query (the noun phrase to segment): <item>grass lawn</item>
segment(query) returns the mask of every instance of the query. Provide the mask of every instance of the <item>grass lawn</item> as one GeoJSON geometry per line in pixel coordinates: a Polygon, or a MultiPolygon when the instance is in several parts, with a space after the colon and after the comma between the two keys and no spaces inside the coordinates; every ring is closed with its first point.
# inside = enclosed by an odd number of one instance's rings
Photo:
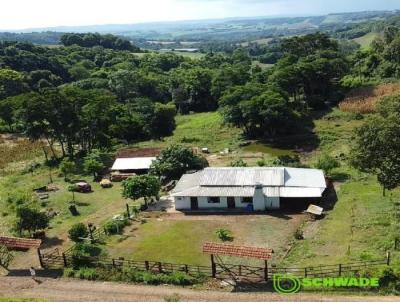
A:
{"type": "Polygon", "coordinates": [[[238,148],[241,137],[239,129],[223,125],[221,116],[216,111],[211,113],[199,113],[187,115],[181,115],[177,116],[176,121],[177,126],[172,136],[166,138],[162,141],[149,141],[136,144],[140,147],[164,147],[175,144],[180,144],[192,147],[192,146],[196,146],[200,148],[204,147],[208,147],[211,152],[216,152],[221,151],[225,148],[229,148],[234,149],[238,148]]]}
{"type": "MultiPolygon", "coordinates": [[[[221,242],[217,237],[215,231],[221,228],[231,231],[234,238],[231,244],[270,247],[274,249],[276,256],[274,261],[278,262],[286,249],[289,241],[293,238],[293,234],[303,220],[303,215],[285,216],[259,215],[251,216],[218,216],[193,216],[171,219],[164,217],[148,219],[145,224],[128,227],[124,235],[112,238],[107,244],[108,253],[114,257],[122,256],[128,259],[170,262],[180,264],[209,265],[209,256],[202,253],[202,245],[207,241],[221,242]]],[[[241,263],[256,264],[258,261],[230,258],[225,261],[232,263],[241,263]]]]}

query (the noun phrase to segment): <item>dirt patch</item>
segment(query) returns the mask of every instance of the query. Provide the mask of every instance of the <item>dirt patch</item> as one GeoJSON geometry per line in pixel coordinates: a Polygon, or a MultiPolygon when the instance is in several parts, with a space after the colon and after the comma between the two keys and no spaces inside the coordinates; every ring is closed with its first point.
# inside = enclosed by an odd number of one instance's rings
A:
{"type": "Polygon", "coordinates": [[[164,302],[165,298],[176,294],[180,297],[180,301],[191,302],[221,301],[244,302],[250,301],[257,302],[265,301],[274,302],[363,302],[373,302],[378,301],[387,302],[398,301],[398,297],[366,297],[323,295],[311,294],[281,295],[269,292],[233,292],[207,290],[194,290],[176,287],[166,286],[150,286],[121,284],[106,282],[92,282],[79,280],[51,279],[41,279],[39,284],[29,278],[19,277],[0,277],[0,296],[36,297],[48,299],[52,301],[69,302],[81,301],[92,302],[102,302],[111,301],[115,302],[124,301],[139,302],[143,301],[152,302],[164,302]]]}
{"type": "Polygon", "coordinates": [[[116,154],[118,158],[122,158],[141,157],[154,157],[159,156],[161,152],[161,148],[131,148],[129,149],[122,149],[118,150],[116,154]]]}

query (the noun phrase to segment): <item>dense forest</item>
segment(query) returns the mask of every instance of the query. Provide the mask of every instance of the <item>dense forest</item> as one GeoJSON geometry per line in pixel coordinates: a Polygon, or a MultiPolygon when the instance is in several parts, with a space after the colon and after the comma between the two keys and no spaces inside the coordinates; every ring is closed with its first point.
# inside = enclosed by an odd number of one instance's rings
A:
{"type": "Polygon", "coordinates": [[[371,48],[364,50],[349,48],[345,52],[341,43],[322,33],[317,33],[284,39],[275,45],[280,54],[275,65],[265,69],[252,64],[251,52],[245,47],[236,49],[230,54],[210,52],[197,60],[171,53],[149,53],[138,56],[131,51],[137,48],[130,43],[109,35],[89,34],[67,34],[62,37],[66,47],[49,48],[22,42],[0,42],[0,117],[4,130],[24,133],[33,140],[46,139],[51,147],[56,143],[60,144],[63,154],[73,157],[79,152],[88,152],[95,148],[108,148],[118,143],[129,143],[152,138],[157,139],[170,135],[175,127],[175,115],[218,110],[222,115],[226,123],[242,128],[245,135],[252,138],[271,138],[301,131],[312,111],[330,107],[343,98],[346,89],[399,76],[400,33],[397,27],[389,26],[384,29],[384,34],[374,42],[371,48]]]}

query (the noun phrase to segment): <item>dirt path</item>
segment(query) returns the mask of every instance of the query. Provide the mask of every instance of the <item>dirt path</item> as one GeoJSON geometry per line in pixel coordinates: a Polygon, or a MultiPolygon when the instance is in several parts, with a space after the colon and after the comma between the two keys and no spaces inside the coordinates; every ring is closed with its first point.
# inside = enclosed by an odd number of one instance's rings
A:
{"type": "Polygon", "coordinates": [[[373,302],[380,301],[385,302],[400,301],[400,297],[359,297],[337,296],[329,296],[298,294],[288,296],[284,296],[273,293],[239,293],[193,290],[181,288],[173,288],[165,286],[153,287],[155,286],[132,285],[103,282],[92,282],[77,280],[53,279],[42,279],[39,285],[29,278],[21,277],[0,277],[0,296],[36,297],[48,299],[52,301],[70,302],[75,301],[95,302],[99,301],[104,302],[111,301],[115,302],[130,301],[134,302],[139,301],[153,302],[165,301],[165,298],[170,296],[175,293],[179,295],[181,302],[223,301],[240,302],[245,302],[249,301],[256,302],[281,302],[334,302],[338,301],[343,302],[373,302]]]}

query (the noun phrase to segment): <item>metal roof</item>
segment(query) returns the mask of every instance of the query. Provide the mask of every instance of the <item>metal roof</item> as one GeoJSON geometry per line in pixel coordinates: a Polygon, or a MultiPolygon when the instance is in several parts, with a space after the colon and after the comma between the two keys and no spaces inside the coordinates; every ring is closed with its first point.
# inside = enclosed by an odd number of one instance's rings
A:
{"type": "Polygon", "coordinates": [[[324,192],[325,188],[314,188],[294,187],[281,187],[280,189],[279,187],[280,193],[279,197],[296,198],[301,198],[305,197],[310,198],[316,198],[321,197],[323,192],[324,192]]]}
{"type": "Polygon", "coordinates": [[[284,168],[236,168],[230,167],[228,168],[208,168],[204,169],[202,175],[200,179],[199,185],[204,186],[253,186],[258,183],[259,183],[265,186],[282,186],[284,183],[284,168]]]}
{"type": "Polygon", "coordinates": [[[177,192],[172,194],[172,196],[184,196],[193,197],[197,196],[210,197],[230,197],[234,196],[241,197],[252,197],[254,194],[255,188],[250,186],[244,186],[230,187],[226,186],[222,187],[197,186],[196,187],[190,188],[184,191],[177,192]]]}
{"type": "Polygon", "coordinates": [[[111,169],[111,170],[115,171],[116,170],[120,171],[127,170],[134,170],[149,169],[153,161],[156,160],[156,157],[137,157],[133,158],[117,158],[114,163],[111,169]]]}
{"type": "Polygon", "coordinates": [[[326,183],[323,171],[316,169],[294,168],[285,168],[285,187],[319,187],[324,188],[326,187],[326,183]]]}
{"type": "Polygon", "coordinates": [[[172,191],[173,193],[178,192],[184,191],[191,188],[196,187],[198,186],[199,182],[199,178],[201,174],[201,172],[195,172],[197,173],[188,174],[184,174],[179,181],[175,187],[172,191]]]}
{"type": "Polygon", "coordinates": [[[321,170],[311,169],[285,168],[278,167],[262,168],[238,168],[231,167],[227,168],[207,168],[196,173],[183,175],[181,179],[173,191],[173,196],[235,196],[244,197],[253,196],[256,184],[261,184],[264,195],[270,197],[321,197],[322,194],[326,187],[324,174],[321,170]]]}

